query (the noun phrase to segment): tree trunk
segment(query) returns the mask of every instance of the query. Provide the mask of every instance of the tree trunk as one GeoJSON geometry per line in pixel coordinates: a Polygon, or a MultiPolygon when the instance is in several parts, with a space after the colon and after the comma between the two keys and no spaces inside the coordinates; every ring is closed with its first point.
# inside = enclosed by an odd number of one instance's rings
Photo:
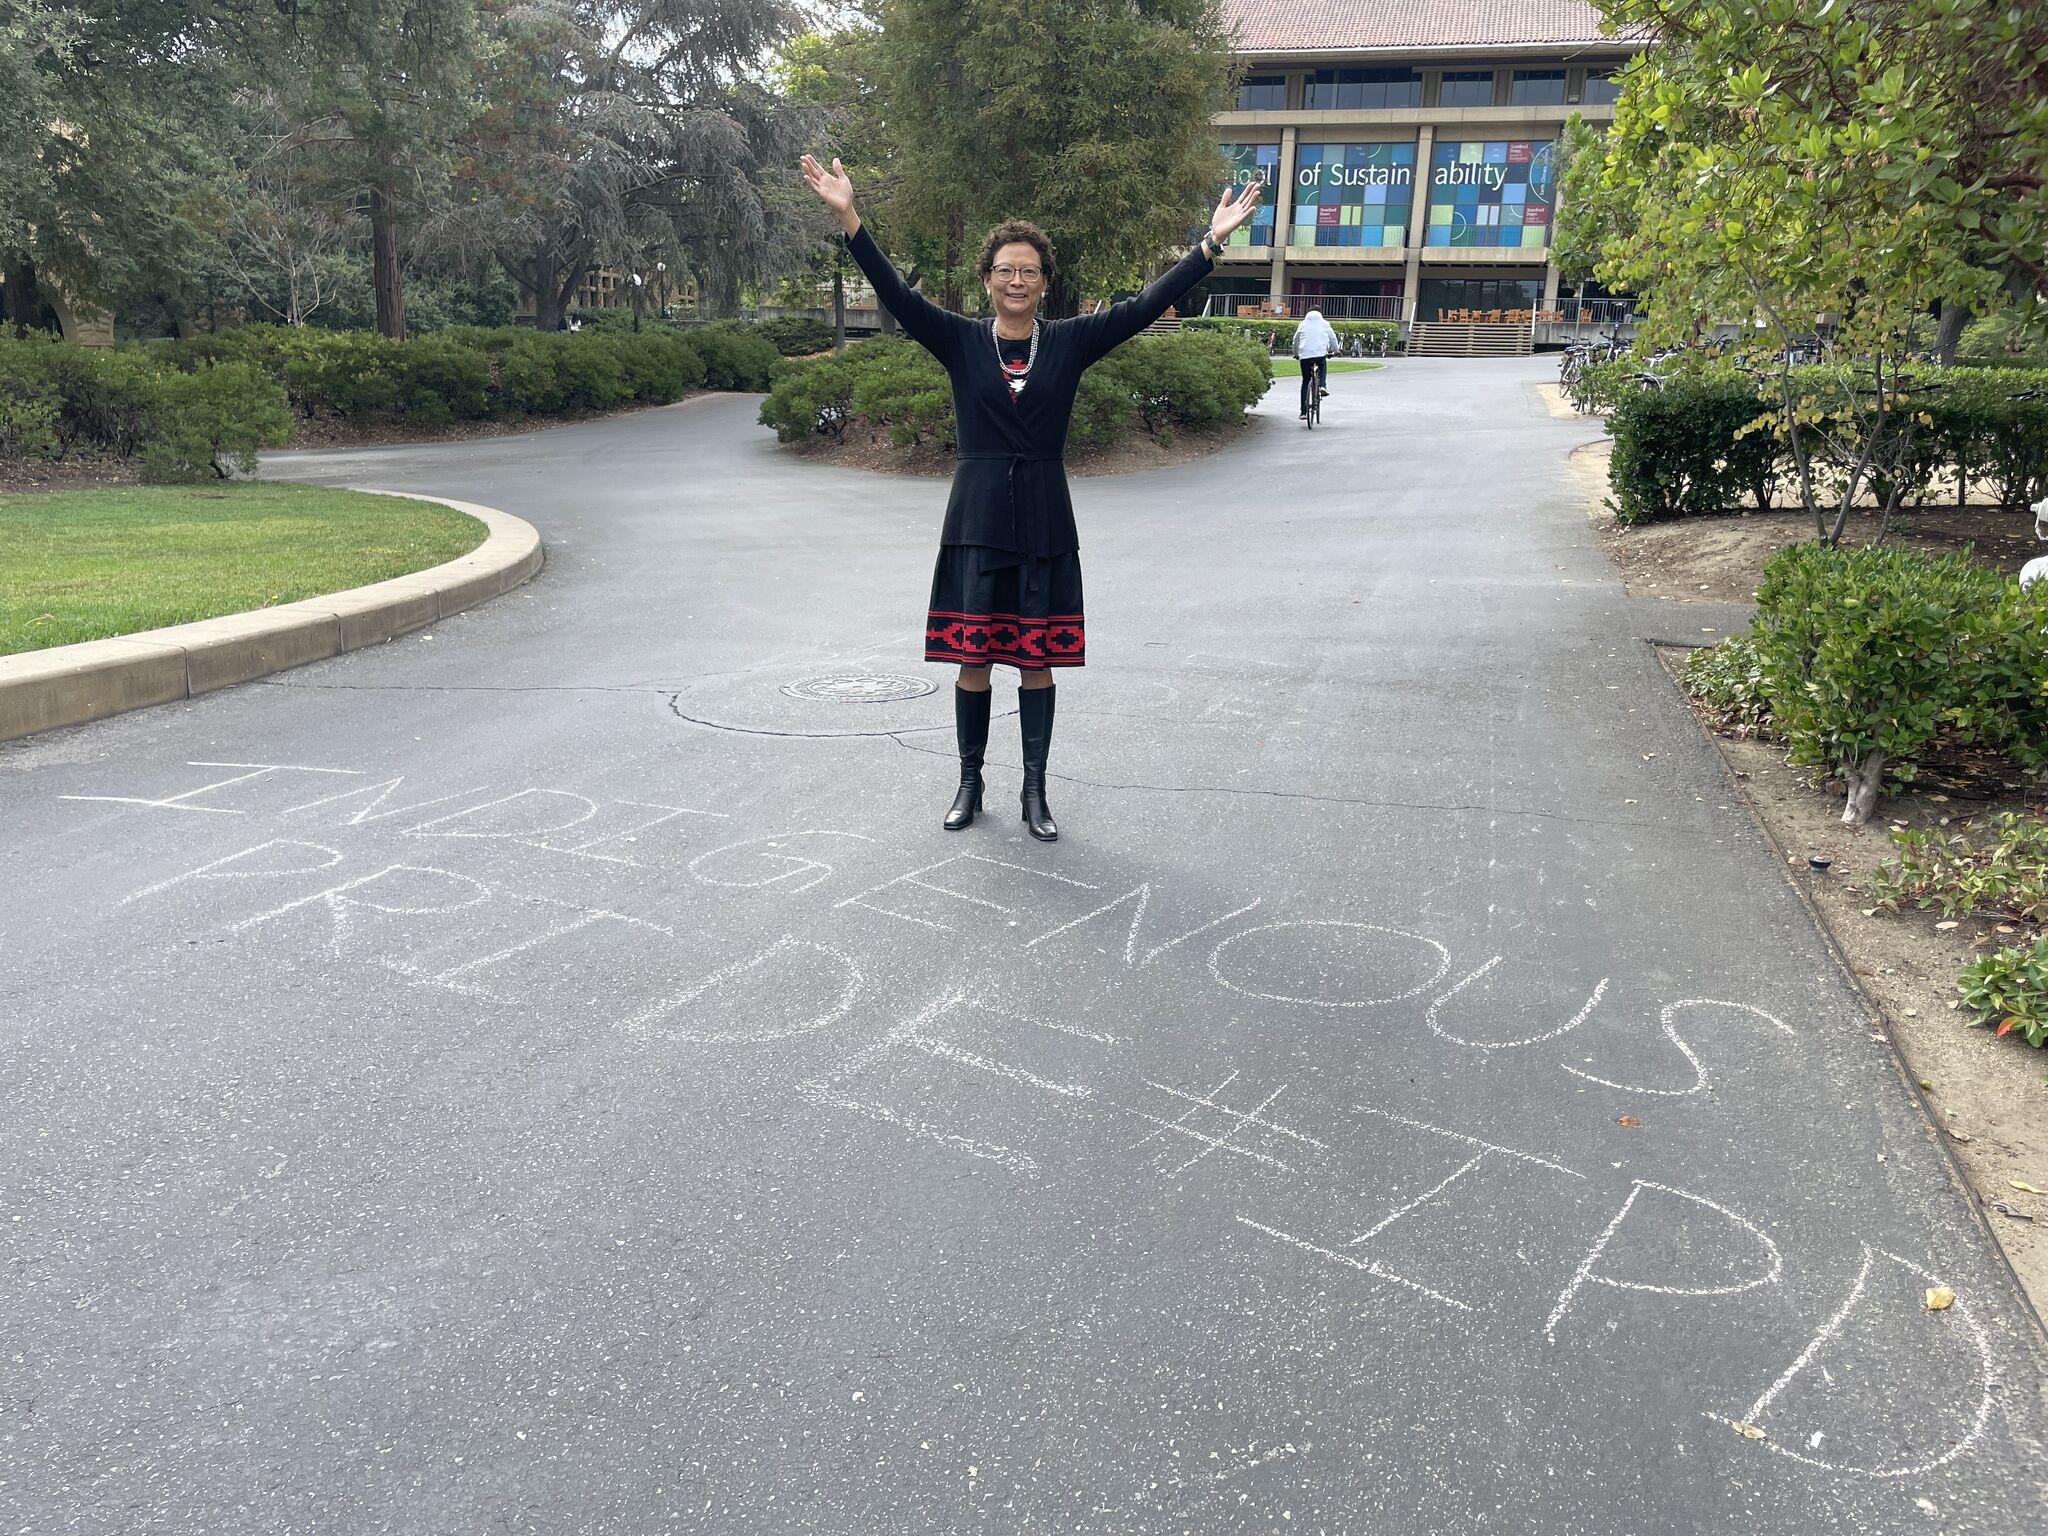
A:
{"type": "Polygon", "coordinates": [[[1963,332],[1971,317],[1969,306],[1956,301],[1944,302],[1939,318],[1934,347],[1936,362],[1944,367],[1953,364],[1957,347],[1963,332]]]}
{"type": "Polygon", "coordinates": [[[843,350],[846,344],[844,271],[844,241],[835,249],[835,261],[833,279],[833,293],[835,350],[843,350]]]}
{"type": "Polygon", "coordinates": [[[1860,826],[1867,823],[1874,813],[1883,781],[1886,756],[1882,749],[1872,751],[1860,763],[1848,765],[1843,771],[1847,787],[1847,797],[1842,819],[1843,824],[1860,826]]]}
{"type": "Polygon", "coordinates": [[[957,313],[963,312],[963,292],[959,271],[964,240],[964,212],[956,207],[948,212],[945,240],[944,264],[940,302],[944,308],[957,313]]]}
{"type": "Polygon", "coordinates": [[[8,326],[19,336],[40,327],[41,303],[35,266],[31,259],[20,258],[7,262],[4,274],[5,282],[0,284],[0,300],[4,300],[4,315],[8,326]]]}
{"type": "Polygon", "coordinates": [[[370,194],[376,323],[379,334],[402,341],[406,334],[402,281],[398,257],[398,228],[396,203],[383,188],[372,188],[370,194]]]}

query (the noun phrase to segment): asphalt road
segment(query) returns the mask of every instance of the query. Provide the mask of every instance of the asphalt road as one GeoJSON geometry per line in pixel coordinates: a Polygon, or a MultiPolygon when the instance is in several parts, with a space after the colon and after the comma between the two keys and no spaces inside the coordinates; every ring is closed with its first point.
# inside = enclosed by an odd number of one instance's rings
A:
{"type": "Polygon", "coordinates": [[[1035,845],[1017,820],[1015,722],[1002,684],[987,819],[951,835],[950,677],[918,656],[942,485],[796,460],[731,396],[513,439],[274,458],[270,475],[467,497],[530,519],[550,548],[534,584],[431,632],[220,694],[0,748],[0,1254],[0,1531],[117,1533],[665,1532],[2020,1533],[2043,1529],[2042,1341],[1892,1059],[1739,804],[1644,637],[1701,627],[1625,597],[1590,533],[1566,454],[1596,431],[1543,409],[1541,361],[1403,363],[1334,380],[1323,430],[1301,432],[1284,385],[1230,453],[1159,473],[1079,482],[1092,662],[1061,679],[1050,793],[1063,838],[1035,845]]]}

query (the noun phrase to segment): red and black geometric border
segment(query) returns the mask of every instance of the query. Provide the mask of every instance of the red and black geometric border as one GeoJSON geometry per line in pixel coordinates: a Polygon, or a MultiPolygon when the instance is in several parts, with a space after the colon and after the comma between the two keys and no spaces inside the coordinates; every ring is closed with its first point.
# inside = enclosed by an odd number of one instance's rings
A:
{"type": "Polygon", "coordinates": [[[925,660],[977,666],[1003,662],[1024,669],[1085,665],[1085,618],[1082,614],[1048,616],[1044,621],[1012,614],[963,614],[931,610],[927,619],[925,660]]]}

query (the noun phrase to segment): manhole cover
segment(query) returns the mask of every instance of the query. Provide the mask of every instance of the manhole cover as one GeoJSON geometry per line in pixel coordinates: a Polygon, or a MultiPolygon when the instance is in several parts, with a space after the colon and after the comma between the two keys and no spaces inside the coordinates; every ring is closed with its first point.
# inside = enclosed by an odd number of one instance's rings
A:
{"type": "Polygon", "coordinates": [[[934,692],[937,686],[933,681],[897,676],[857,674],[838,674],[807,679],[783,685],[780,691],[789,696],[807,701],[850,704],[892,702],[910,699],[934,692]]]}

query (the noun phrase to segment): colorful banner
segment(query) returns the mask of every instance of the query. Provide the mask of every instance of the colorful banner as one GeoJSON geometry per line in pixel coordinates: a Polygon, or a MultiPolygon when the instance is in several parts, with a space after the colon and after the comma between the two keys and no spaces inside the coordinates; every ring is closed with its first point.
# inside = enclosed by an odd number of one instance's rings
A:
{"type": "Polygon", "coordinates": [[[1415,143],[1409,142],[1298,144],[1293,195],[1293,223],[1288,243],[1297,246],[1403,247],[1405,243],[1414,187],[1415,143]]]}
{"type": "Polygon", "coordinates": [[[1546,141],[1439,141],[1432,158],[1425,244],[1434,247],[1516,247],[1548,249],[1555,195],[1553,142],[1546,141]]]}
{"type": "Polygon", "coordinates": [[[1230,169],[1230,185],[1243,186],[1257,178],[1263,182],[1259,205],[1250,221],[1232,233],[1227,242],[1228,246],[1272,245],[1277,193],[1279,148],[1277,144],[1224,143],[1220,146],[1230,169]]]}

